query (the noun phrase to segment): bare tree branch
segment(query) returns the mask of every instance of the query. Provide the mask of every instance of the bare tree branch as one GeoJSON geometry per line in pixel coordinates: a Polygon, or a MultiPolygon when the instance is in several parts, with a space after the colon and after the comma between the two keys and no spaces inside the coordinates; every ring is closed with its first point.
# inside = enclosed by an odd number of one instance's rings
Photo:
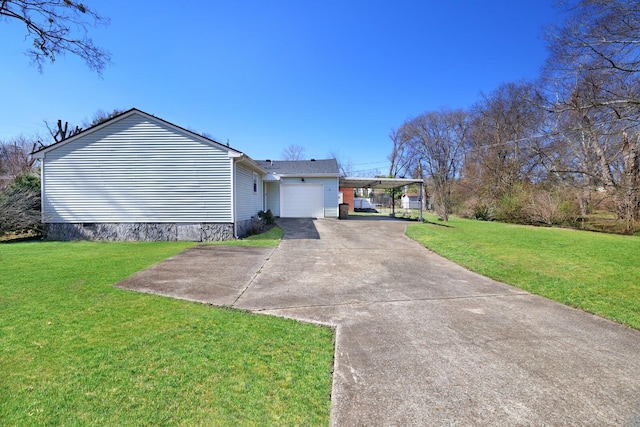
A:
{"type": "Polygon", "coordinates": [[[24,136],[20,136],[7,141],[0,141],[0,175],[6,175],[12,179],[20,175],[33,172],[36,160],[30,154],[37,149],[40,143],[33,138],[28,138],[24,136]]]}
{"type": "Polygon", "coordinates": [[[304,160],[305,156],[304,154],[305,148],[302,146],[294,144],[290,145],[282,151],[282,160],[291,160],[295,161],[300,160],[304,160]]]}
{"type": "Polygon", "coordinates": [[[32,47],[25,51],[41,73],[46,61],[54,62],[59,56],[70,53],[83,59],[88,67],[100,75],[105,67],[110,61],[110,53],[94,45],[93,40],[87,35],[89,27],[93,26],[108,25],[109,19],[101,16],[81,2],[72,0],[1,0],[0,5],[0,18],[18,21],[24,24],[26,29],[26,38],[31,40],[32,47]]]}
{"type": "Polygon", "coordinates": [[[81,132],[82,128],[78,127],[77,125],[70,130],[68,121],[62,125],[62,120],[59,119],[57,122],[57,129],[52,129],[46,120],[44,122],[55,143],[61,142],[62,141],[81,132]]]}

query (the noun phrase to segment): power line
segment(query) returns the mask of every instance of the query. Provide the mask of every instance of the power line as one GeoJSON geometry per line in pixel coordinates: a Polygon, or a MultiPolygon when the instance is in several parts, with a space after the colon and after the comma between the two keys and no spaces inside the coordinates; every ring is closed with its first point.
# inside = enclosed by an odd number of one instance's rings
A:
{"type": "Polygon", "coordinates": [[[378,164],[390,163],[390,161],[388,160],[384,161],[371,162],[363,163],[359,163],[351,164],[355,166],[359,165],[363,165],[378,164]]]}
{"type": "Polygon", "coordinates": [[[357,173],[374,172],[381,172],[380,168],[373,168],[371,169],[366,169],[354,170],[350,172],[353,174],[357,173]]]}

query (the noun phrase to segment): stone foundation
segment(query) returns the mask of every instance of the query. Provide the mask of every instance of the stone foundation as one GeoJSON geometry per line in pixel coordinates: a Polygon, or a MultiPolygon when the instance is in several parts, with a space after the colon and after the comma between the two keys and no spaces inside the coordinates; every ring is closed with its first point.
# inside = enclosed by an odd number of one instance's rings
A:
{"type": "Polygon", "coordinates": [[[263,220],[257,217],[254,217],[249,220],[241,221],[237,222],[237,231],[239,237],[244,237],[255,234],[259,234],[265,230],[265,225],[263,220]]]}
{"type": "Polygon", "coordinates": [[[125,241],[194,241],[201,242],[234,240],[234,228],[232,223],[44,223],[44,229],[45,239],[61,241],[80,240],[125,241]]]}

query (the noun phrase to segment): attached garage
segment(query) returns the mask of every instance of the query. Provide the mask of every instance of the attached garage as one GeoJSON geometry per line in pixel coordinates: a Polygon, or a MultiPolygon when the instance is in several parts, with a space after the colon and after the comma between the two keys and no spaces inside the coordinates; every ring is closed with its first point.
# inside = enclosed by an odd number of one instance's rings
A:
{"type": "Polygon", "coordinates": [[[284,218],[321,218],[325,216],[324,207],[324,184],[282,184],[280,187],[280,216],[284,218]]]}
{"type": "Polygon", "coordinates": [[[336,159],[316,160],[291,161],[269,160],[255,162],[268,173],[264,178],[265,187],[264,196],[264,204],[275,216],[293,218],[338,218],[339,190],[338,186],[339,176],[339,169],[336,159]]]}

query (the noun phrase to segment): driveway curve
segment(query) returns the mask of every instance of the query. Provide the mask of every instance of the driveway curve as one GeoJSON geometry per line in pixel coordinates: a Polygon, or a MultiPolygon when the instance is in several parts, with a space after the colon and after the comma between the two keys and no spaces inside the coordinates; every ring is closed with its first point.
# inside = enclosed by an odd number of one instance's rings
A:
{"type": "MultiPolygon", "coordinates": [[[[277,249],[248,249],[248,274],[241,272],[236,289],[224,289],[224,297],[217,301],[219,289],[210,276],[203,284],[193,284],[198,291],[195,300],[231,305],[253,311],[336,326],[336,344],[331,423],[336,426],[377,425],[605,425],[640,426],[640,332],[536,296],[468,271],[428,250],[405,236],[406,221],[350,219],[346,220],[279,220],[286,235],[277,249]]],[[[144,285],[146,291],[160,293],[149,280],[149,272],[163,263],[118,284],[131,289],[144,285]]],[[[208,251],[225,251],[220,246],[208,251]]],[[[180,256],[168,262],[180,262],[180,256]]]]}

